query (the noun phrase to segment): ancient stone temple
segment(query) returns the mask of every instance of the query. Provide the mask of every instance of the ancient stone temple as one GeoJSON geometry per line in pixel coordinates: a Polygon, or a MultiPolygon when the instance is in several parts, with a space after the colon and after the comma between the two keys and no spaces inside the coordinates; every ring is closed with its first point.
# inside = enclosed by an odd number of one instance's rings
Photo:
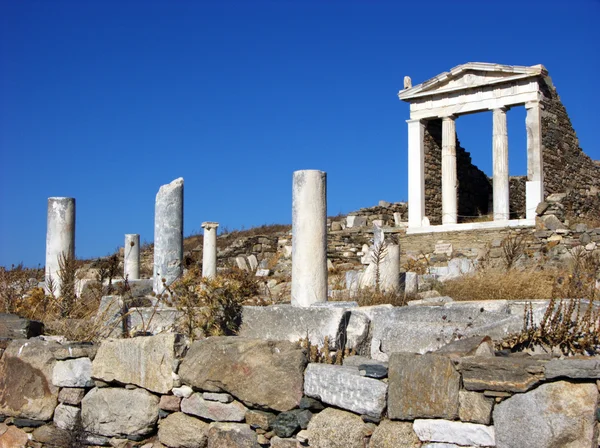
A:
{"type": "MultiPolygon", "coordinates": [[[[404,88],[398,95],[400,99],[410,103],[410,118],[408,124],[409,209],[408,214],[409,233],[468,229],[534,225],[536,207],[546,195],[574,188],[600,187],[600,167],[583,153],[569,119],[544,66],[511,66],[487,63],[468,63],[456,67],[414,87],[405,79],[404,88]],[[455,123],[460,116],[485,111],[493,111],[493,130],[490,138],[493,155],[493,176],[491,180],[472,163],[469,155],[458,141],[455,123]],[[525,123],[527,134],[527,178],[523,181],[509,177],[508,164],[509,153],[506,113],[513,106],[525,106],[527,113],[525,123]],[[460,216],[486,215],[493,215],[493,222],[461,223],[460,216]],[[569,176],[563,175],[568,168],[569,176]],[[487,209],[491,201],[492,209],[487,209]]],[[[510,148],[512,152],[526,149],[510,148]]]]}

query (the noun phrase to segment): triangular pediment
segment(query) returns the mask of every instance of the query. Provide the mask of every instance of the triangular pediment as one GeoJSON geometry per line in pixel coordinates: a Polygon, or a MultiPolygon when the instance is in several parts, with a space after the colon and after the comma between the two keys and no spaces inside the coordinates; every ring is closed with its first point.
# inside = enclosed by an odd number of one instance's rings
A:
{"type": "Polygon", "coordinates": [[[402,100],[410,101],[412,99],[421,97],[465,90],[479,87],[513,82],[521,79],[547,75],[546,69],[541,65],[537,65],[529,67],[525,66],[514,66],[486,63],[468,63],[456,67],[452,69],[413,87],[406,88],[399,92],[398,96],[402,100]]]}

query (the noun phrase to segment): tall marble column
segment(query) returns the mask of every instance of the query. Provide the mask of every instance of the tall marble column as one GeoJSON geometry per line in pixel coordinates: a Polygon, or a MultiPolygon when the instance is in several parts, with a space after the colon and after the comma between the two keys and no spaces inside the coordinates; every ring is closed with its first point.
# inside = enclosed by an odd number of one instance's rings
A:
{"type": "Polygon", "coordinates": [[[456,150],[456,129],[454,116],[448,116],[443,118],[442,123],[442,165],[441,169],[442,173],[442,224],[455,224],[457,221],[457,196],[458,192],[456,150]]]}
{"type": "Polygon", "coordinates": [[[48,197],[47,222],[46,249],[45,280],[46,280],[46,292],[57,297],[61,296],[61,282],[59,276],[59,260],[61,256],[71,257],[75,257],[75,229],[76,207],[75,199],[66,197],[48,197]]]}
{"type": "Polygon", "coordinates": [[[183,202],[184,182],[183,178],[178,178],[169,184],[161,186],[156,196],[155,209],[154,250],[153,289],[156,294],[161,294],[165,292],[165,286],[169,285],[180,276],[182,272],[183,250],[183,202]]]}
{"type": "Polygon", "coordinates": [[[425,125],[422,120],[407,120],[408,128],[408,228],[417,228],[421,227],[425,216],[425,199],[424,146],[424,133],[425,125]]]}
{"type": "Polygon", "coordinates": [[[493,214],[494,220],[509,220],[509,178],[508,155],[508,142],[506,112],[507,107],[502,107],[493,110],[493,214]]]}
{"type": "Polygon", "coordinates": [[[314,303],[327,301],[328,286],[327,281],[327,218],[326,195],[326,173],[318,170],[302,170],[294,172],[293,177],[292,234],[292,271],[291,302],[293,306],[309,306],[314,303]]]}
{"type": "Polygon", "coordinates": [[[203,254],[202,277],[215,278],[217,271],[217,253],[216,236],[219,223],[215,222],[202,222],[202,228],[204,229],[203,244],[203,254]]]}
{"type": "Polygon", "coordinates": [[[140,234],[125,234],[124,255],[124,278],[131,280],[140,280],[140,234]]]}
{"type": "Polygon", "coordinates": [[[543,201],[544,191],[543,160],[541,133],[541,120],[540,105],[539,101],[525,103],[526,112],[527,148],[527,162],[528,172],[526,186],[526,219],[534,219],[536,215],[535,210],[540,202],[543,201]]]}

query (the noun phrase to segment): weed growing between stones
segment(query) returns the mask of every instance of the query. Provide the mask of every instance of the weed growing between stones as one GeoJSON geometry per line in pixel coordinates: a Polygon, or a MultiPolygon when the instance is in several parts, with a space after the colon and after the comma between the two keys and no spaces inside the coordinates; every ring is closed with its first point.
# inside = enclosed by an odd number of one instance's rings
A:
{"type": "Polygon", "coordinates": [[[329,348],[330,344],[329,337],[325,335],[322,349],[317,345],[311,344],[308,335],[296,342],[298,346],[306,350],[309,362],[336,365],[342,365],[344,357],[353,356],[357,353],[354,349],[343,348],[332,353],[329,348]]]}

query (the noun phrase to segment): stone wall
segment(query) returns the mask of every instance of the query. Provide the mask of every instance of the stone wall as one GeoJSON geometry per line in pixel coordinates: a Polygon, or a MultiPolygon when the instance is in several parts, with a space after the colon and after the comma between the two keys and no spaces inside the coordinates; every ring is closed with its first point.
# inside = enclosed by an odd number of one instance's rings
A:
{"type": "MultiPolygon", "coordinates": [[[[490,337],[471,336],[422,354],[391,350],[385,362],[359,356],[347,356],[342,365],[308,363],[306,350],[287,340],[238,337],[213,337],[186,344],[174,333],[128,339],[106,340],[97,346],[32,339],[11,341],[0,359],[0,446],[45,448],[89,445],[121,447],[276,448],[318,447],[378,448],[391,447],[478,446],[505,448],[532,446],[597,446],[598,359],[565,359],[549,356],[518,356],[496,353],[490,337]]],[[[440,316],[452,321],[457,311],[443,310],[440,316]]],[[[429,307],[418,307],[424,316],[430,314],[429,307]]],[[[316,315],[329,312],[322,308],[316,315]]],[[[263,327],[263,338],[269,330],[263,327]]]]}
{"type": "Polygon", "coordinates": [[[585,154],[579,145],[579,141],[566,110],[549,78],[544,81],[540,81],[540,89],[543,93],[541,117],[542,127],[543,164],[544,170],[545,194],[560,193],[570,190],[579,190],[583,193],[593,187],[600,188],[600,167],[585,154]]]}
{"type": "MultiPolygon", "coordinates": [[[[475,217],[488,214],[488,206],[492,191],[491,183],[487,176],[472,163],[470,154],[461,146],[457,135],[456,142],[458,189],[458,207],[459,223],[463,217],[475,217]]],[[[442,128],[442,120],[428,120],[425,128],[424,139],[425,189],[425,214],[430,220],[430,224],[441,224],[441,211],[442,207],[441,192],[441,162],[442,128]]]]}

